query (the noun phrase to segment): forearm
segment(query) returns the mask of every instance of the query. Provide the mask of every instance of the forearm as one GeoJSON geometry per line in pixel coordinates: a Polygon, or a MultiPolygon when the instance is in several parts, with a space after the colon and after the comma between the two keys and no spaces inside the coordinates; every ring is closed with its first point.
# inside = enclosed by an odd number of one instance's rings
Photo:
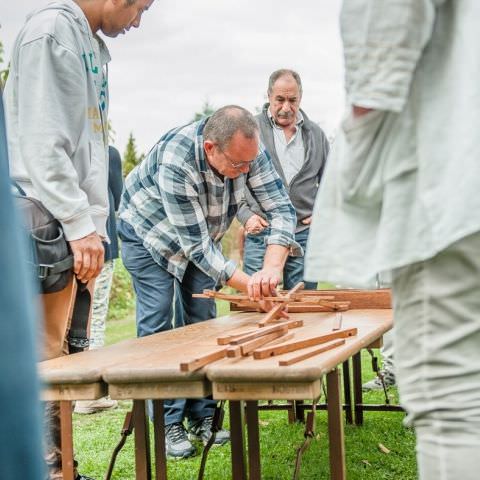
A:
{"type": "Polygon", "coordinates": [[[267,247],[264,259],[263,269],[271,269],[278,270],[280,277],[285,264],[288,254],[289,249],[281,245],[271,244],[267,246],[267,247]]]}
{"type": "Polygon", "coordinates": [[[234,272],[232,276],[227,280],[226,284],[231,287],[235,289],[243,292],[248,293],[247,287],[250,276],[241,270],[237,268],[234,272]]]}

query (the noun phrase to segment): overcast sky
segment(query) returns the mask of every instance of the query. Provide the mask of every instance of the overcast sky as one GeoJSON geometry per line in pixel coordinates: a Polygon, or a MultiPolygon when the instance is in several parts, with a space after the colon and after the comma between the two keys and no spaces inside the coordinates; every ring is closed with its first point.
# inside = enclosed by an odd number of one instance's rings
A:
{"type": "MultiPolygon", "coordinates": [[[[235,103],[253,111],[264,103],[268,77],[273,70],[284,67],[296,69],[302,77],[304,89],[302,107],[310,118],[323,126],[327,134],[332,133],[340,119],[343,108],[343,66],[338,21],[341,0],[155,0],[150,10],[144,14],[141,27],[115,39],[105,39],[113,57],[109,67],[110,89],[110,116],[116,135],[116,145],[123,154],[129,132],[133,132],[140,151],[147,151],[167,129],[187,123],[207,99],[214,107],[235,103]]],[[[47,1],[43,0],[0,0],[0,37],[9,58],[13,42],[28,12],[47,1]]]]}

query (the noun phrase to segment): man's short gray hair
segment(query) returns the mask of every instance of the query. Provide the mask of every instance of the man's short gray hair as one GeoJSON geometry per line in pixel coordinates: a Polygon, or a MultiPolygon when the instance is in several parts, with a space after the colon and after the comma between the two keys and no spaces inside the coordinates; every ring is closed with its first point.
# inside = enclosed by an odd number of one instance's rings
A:
{"type": "Polygon", "coordinates": [[[300,95],[302,95],[302,91],[303,92],[301,79],[299,75],[296,71],[289,69],[280,69],[275,71],[271,74],[269,78],[268,89],[268,95],[272,94],[273,87],[276,81],[280,78],[285,76],[289,76],[293,77],[296,82],[298,86],[300,95]]]}
{"type": "Polygon", "coordinates": [[[228,146],[230,141],[237,131],[241,132],[247,139],[254,139],[258,134],[259,128],[252,114],[247,110],[242,107],[234,105],[228,105],[217,110],[208,120],[205,126],[203,134],[205,140],[209,140],[217,144],[221,150],[225,150],[228,146]]]}

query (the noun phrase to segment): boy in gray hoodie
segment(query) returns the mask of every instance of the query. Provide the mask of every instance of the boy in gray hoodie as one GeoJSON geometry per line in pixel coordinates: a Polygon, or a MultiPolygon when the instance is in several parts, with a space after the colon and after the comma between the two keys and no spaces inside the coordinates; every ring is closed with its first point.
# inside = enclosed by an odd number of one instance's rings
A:
{"type": "MultiPolygon", "coordinates": [[[[40,200],[61,223],[74,256],[74,272],[78,280],[86,284],[94,279],[102,270],[104,253],[102,241],[107,240],[106,221],[108,214],[108,196],[107,183],[108,173],[107,136],[108,92],[107,65],[110,59],[106,45],[97,35],[98,30],[111,38],[140,25],[142,13],[149,8],[154,0],[61,0],[49,4],[31,14],[17,37],[12,54],[10,74],[5,89],[6,116],[9,136],[10,173],[27,194],[40,200]]],[[[43,360],[61,355],[68,331],[68,304],[65,300],[66,292],[43,295],[45,323],[45,344],[43,348],[43,360]]],[[[51,479],[62,479],[59,438],[58,405],[50,403],[45,410],[50,432],[47,456],[51,479]]],[[[75,473],[75,479],[88,478],[75,473]]],[[[73,278],[68,288],[73,289],[73,278]]]]}

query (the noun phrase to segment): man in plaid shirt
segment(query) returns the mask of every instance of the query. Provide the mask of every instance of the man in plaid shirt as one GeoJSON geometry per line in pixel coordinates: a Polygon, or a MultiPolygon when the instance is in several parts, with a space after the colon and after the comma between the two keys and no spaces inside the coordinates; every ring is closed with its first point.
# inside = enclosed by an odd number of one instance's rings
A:
{"type": "MultiPolygon", "coordinates": [[[[122,259],[132,277],[137,297],[137,335],[144,336],[172,328],[174,287],[180,299],[185,324],[197,323],[217,316],[214,299],[192,299],[192,294],[224,284],[248,293],[253,300],[261,301],[262,308],[267,312],[272,305],[262,300],[263,296],[272,295],[279,282],[282,270],[289,251],[298,249],[294,237],[296,222],[295,211],[266,151],[259,144],[259,131],[253,116],[245,109],[235,106],[228,106],[220,109],[210,117],[170,131],[161,138],[142,163],[133,170],[127,178],[120,208],[119,236],[122,240],[122,259]],[[245,188],[248,188],[263,210],[271,226],[263,268],[250,277],[222,254],[220,241],[235,217],[245,188]]],[[[189,420],[190,436],[207,442],[211,432],[211,421],[216,402],[209,399],[165,400],[166,447],[168,456],[184,458],[196,453],[182,424],[185,417],[189,420]]],[[[223,444],[229,440],[228,431],[217,432],[216,443],[223,444]]]]}

